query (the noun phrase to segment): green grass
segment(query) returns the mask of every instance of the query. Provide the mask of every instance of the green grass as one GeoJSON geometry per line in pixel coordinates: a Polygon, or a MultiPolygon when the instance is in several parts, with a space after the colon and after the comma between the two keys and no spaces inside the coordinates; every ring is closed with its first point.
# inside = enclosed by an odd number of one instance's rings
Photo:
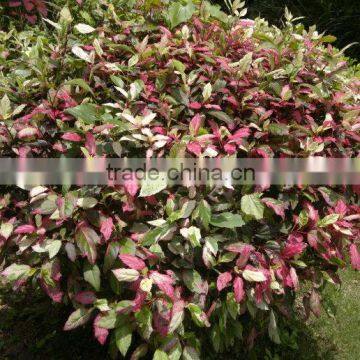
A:
{"type": "MultiPolygon", "coordinates": [[[[15,359],[19,360],[38,359],[106,359],[106,347],[102,347],[96,343],[92,336],[92,332],[90,327],[78,329],[72,332],[63,332],[62,328],[64,321],[71,310],[63,306],[53,304],[41,295],[28,292],[19,295],[2,289],[0,293],[0,360],[15,359]]],[[[298,341],[299,349],[293,352],[279,353],[280,359],[315,360],[359,360],[360,348],[360,274],[350,270],[341,273],[342,285],[341,292],[330,286],[326,291],[334,309],[334,317],[327,316],[325,310],[320,318],[310,318],[306,325],[300,325],[298,331],[298,341]]]]}
{"type": "MultiPolygon", "coordinates": [[[[327,292],[334,304],[335,310],[334,318],[330,317],[325,313],[318,319],[311,318],[308,324],[308,329],[312,336],[312,340],[316,346],[322,359],[347,360],[357,360],[360,356],[360,284],[360,274],[350,270],[341,273],[342,285],[341,291],[337,291],[333,288],[329,288],[327,292]]],[[[306,349],[306,341],[303,341],[300,348],[306,349]]],[[[307,359],[312,359],[311,354],[307,354],[307,359]]]]}

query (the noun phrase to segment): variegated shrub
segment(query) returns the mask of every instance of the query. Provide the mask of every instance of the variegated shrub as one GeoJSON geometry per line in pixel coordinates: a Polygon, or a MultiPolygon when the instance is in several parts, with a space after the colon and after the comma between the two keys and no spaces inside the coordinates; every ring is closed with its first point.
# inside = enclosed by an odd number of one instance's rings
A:
{"type": "MultiPolygon", "coordinates": [[[[334,157],[359,157],[360,139],[359,69],[329,44],[334,38],[304,28],[287,12],[283,30],[270,26],[263,19],[247,20],[239,0],[232,4],[233,15],[229,16],[205,1],[183,1],[164,4],[159,1],[108,1],[87,1],[84,8],[64,7],[59,14],[31,26],[24,24],[0,32],[0,149],[2,157],[304,157],[315,155],[334,157]]],[[[248,186],[187,188],[180,186],[147,192],[136,181],[129,181],[122,187],[59,187],[39,186],[28,191],[2,185],[0,201],[0,254],[3,265],[2,278],[18,289],[26,283],[41,287],[55,302],[72,303],[74,311],[64,323],[65,330],[92,323],[96,339],[102,344],[109,343],[111,353],[136,359],[146,355],[158,359],[220,358],[218,353],[249,349],[264,335],[279,344],[287,336],[282,327],[295,313],[294,302],[302,287],[305,313],[319,315],[321,308],[321,292],[327,283],[338,284],[337,270],[345,266],[350,258],[354,269],[360,269],[359,238],[359,187],[272,186],[267,188],[248,186]]]]}

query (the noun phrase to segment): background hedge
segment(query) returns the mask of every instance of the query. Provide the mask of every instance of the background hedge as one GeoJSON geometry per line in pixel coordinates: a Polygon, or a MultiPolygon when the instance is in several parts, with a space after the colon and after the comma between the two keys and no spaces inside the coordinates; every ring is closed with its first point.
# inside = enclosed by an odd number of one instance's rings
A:
{"type": "MultiPolygon", "coordinates": [[[[349,0],[248,0],[247,3],[249,17],[254,18],[258,15],[279,26],[283,20],[284,7],[287,6],[292,13],[296,16],[305,16],[301,21],[307,26],[311,26],[315,24],[319,30],[335,35],[338,39],[336,44],[340,49],[351,43],[360,41],[360,12],[359,1],[349,0]]],[[[356,44],[346,52],[350,56],[359,59],[360,55],[360,45],[356,44]]],[[[224,0],[213,1],[221,5],[225,8],[224,0]]]]}

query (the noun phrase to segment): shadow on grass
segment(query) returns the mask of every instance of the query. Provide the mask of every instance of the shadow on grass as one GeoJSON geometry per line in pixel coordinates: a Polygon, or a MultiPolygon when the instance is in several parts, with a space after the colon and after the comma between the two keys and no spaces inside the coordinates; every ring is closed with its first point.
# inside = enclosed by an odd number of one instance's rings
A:
{"type": "MultiPolygon", "coordinates": [[[[108,359],[107,352],[107,346],[101,347],[93,337],[91,326],[87,326],[68,332],[61,330],[72,308],[53,303],[41,293],[27,292],[22,294],[2,291],[0,295],[0,360],[17,359],[15,360],[48,359],[60,360],[65,359],[84,359],[88,360],[99,359],[108,359]]],[[[263,359],[294,360],[320,360],[324,359],[331,360],[336,358],[338,348],[332,339],[319,339],[319,334],[314,334],[312,329],[299,322],[294,327],[297,334],[298,349],[291,350],[287,347],[283,346],[276,347],[270,342],[257,343],[254,354],[236,354],[217,355],[216,359],[237,359],[258,360],[263,359]],[[266,355],[265,348],[270,350],[271,356],[266,355]]]]}
{"type": "Polygon", "coordinates": [[[304,324],[298,323],[298,336],[297,340],[298,344],[298,349],[293,351],[287,351],[283,354],[279,353],[281,359],[292,360],[296,359],[299,360],[325,360],[323,359],[331,360],[338,359],[337,355],[338,355],[339,350],[337,345],[332,338],[325,338],[323,337],[319,338],[319,335],[314,332],[310,327],[304,324]]]}
{"type": "Polygon", "coordinates": [[[18,293],[14,294],[1,292],[0,297],[0,359],[3,360],[11,359],[22,360],[52,359],[56,360],[69,359],[86,359],[90,360],[97,359],[106,359],[107,349],[99,345],[93,337],[91,326],[81,328],[68,332],[62,330],[64,323],[71,312],[71,309],[63,305],[56,305],[42,295],[29,292],[20,294],[18,293]]]}

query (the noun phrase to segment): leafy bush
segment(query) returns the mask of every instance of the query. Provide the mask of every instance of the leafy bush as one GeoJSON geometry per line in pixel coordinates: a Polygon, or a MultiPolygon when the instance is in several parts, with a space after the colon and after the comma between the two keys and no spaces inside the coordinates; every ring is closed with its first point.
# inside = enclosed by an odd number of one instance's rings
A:
{"type": "MultiPolygon", "coordinates": [[[[154,0],[142,2],[89,2],[86,9],[63,8],[57,17],[19,31],[10,23],[11,32],[0,32],[1,157],[140,157],[217,157],[307,157],[313,155],[336,157],[359,157],[359,82],[357,70],[348,65],[342,53],[331,46],[332,36],[320,36],[314,29],[308,31],[288,14],[283,30],[270,25],[262,19],[252,20],[240,18],[242,8],[233,7],[235,14],[229,17],[207,2],[172,2],[170,6],[154,0]]],[[[360,256],[357,246],[360,236],[358,187],[268,187],[238,186],[234,188],[187,188],[180,186],[146,193],[140,184],[130,180],[122,187],[35,187],[29,191],[2,186],[0,204],[1,224],[0,231],[1,257],[5,262],[3,277],[17,289],[29,281],[35,286],[39,286],[56,302],[72,303],[74,310],[63,327],[67,331],[91,322],[97,339],[102,345],[108,342],[112,356],[131,354],[133,360],[150,353],[157,359],[175,359],[218,358],[213,354],[250,349],[264,334],[277,344],[290,342],[285,320],[294,317],[295,299],[301,285],[306,287],[303,299],[305,313],[319,315],[321,308],[321,292],[327,283],[338,284],[337,269],[346,266],[348,254],[354,268],[360,269],[360,256]]]]}
{"type": "MultiPolygon", "coordinates": [[[[253,18],[260,16],[266,19],[271,23],[279,25],[283,22],[283,10],[286,6],[296,16],[303,16],[302,22],[308,26],[316,25],[319,30],[337,36],[336,46],[342,48],[352,43],[359,41],[360,26],[360,22],[355,20],[360,18],[360,11],[358,2],[351,0],[248,0],[246,3],[248,7],[248,17],[253,18]]],[[[355,44],[346,51],[349,56],[360,58],[360,44],[355,44]]],[[[213,2],[222,5],[226,11],[226,1],[222,0],[214,0],[213,2]]]]}

